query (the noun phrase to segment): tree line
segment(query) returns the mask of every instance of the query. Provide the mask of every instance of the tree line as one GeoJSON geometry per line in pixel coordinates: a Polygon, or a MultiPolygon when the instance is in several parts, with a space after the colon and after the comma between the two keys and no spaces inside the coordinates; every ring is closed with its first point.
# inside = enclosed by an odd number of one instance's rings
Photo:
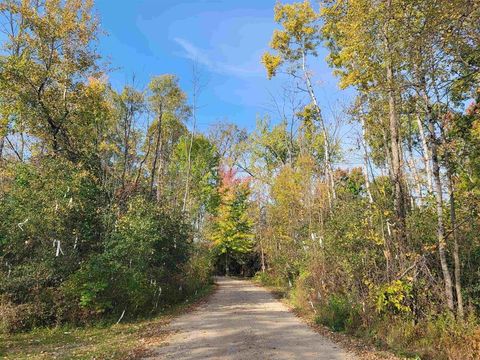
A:
{"type": "Polygon", "coordinates": [[[234,124],[220,123],[205,133],[197,131],[198,98],[202,87],[198,69],[193,68],[189,97],[174,74],[153,77],[145,90],[129,84],[119,91],[109,84],[102,59],[95,49],[99,22],[92,14],[93,2],[85,0],[6,1],[0,3],[4,35],[0,66],[0,276],[0,307],[7,331],[65,322],[83,323],[106,316],[138,316],[157,312],[206,286],[212,273],[253,275],[256,271],[263,282],[285,288],[296,307],[313,312],[318,322],[424,358],[475,358],[478,354],[479,275],[480,117],[480,4],[469,0],[322,0],[318,6],[308,1],[274,5],[274,19],[278,26],[262,59],[268,78],[277,77],[285,81],[280,94],[272,97],[272,113],[258,118],[256,128],[251,133],[234,124]],[[323,48],[341,87],[355,89],[355,99],[340,112],[323,108],[314,64],[323,48]],[[349,155],[340,135],[344,128],[356,135],[354,153],[363,163],[357,167],[345,165],[349,155]]]}
{"type": "Polygon", "coordinates": [[[240,164],[255,178],[257,217],[255,228],[259,250],[267,265],[263,280],[288,287],[298,306],[314,310],[319,321],[336,328],[370,336],[397,349],[413,349],[425,357],[474,358],[471,332],[457,329],[478,316],[479,222],[479,143],[480,5],[473,1],[324,0],[318,6],[306,1],[290,4],[276,3],[273,16],[278,25],[262,61],[269,78],[278,77],[289,83],[273,102],[279,121],[272,124],[267,117],[259,120],[257,128],[239,148],[250,155],[241,157],[240,164]],[[342,112],[326,115],[320,104],[314,63],[322,46],[328,50],[327,60],[342,88],[355,88],[355,99],[342,112]],[[356,153],[363,165],[356,167],[342,165],[347,155],[339,135],[341,127],[356,132],[356,153]],[[468,340],[452,337],[462,331],[468,340]],[[442,344],[433,349],[435,342],[442,344]]]}
{"type": "MultiPolygon", "coordinates": [[[[226,181],[229,170],[223,168],[219,146],[212,134],[222,130],[221,125],[209,135],[197,132],[196,115],[202,84],[197,66],[192,69],[190,100],[176,75],[166,74],[152,77],[146,88],[141,90],[133,81],[120,89],[113,88],[107,79],[108,70],[96,48],[99,32],[99,21],[93,14],[93,2],[88,0],[67,0],[23,1],[9,0],[1,2],[2,44],[0,63],[0,289],[1,328],[5,331],[27,330],[35,327],[66,323],[85,324],[98,319],[125,319],[157,313],[199,291],[209,285],[215,258],[226,251],[222,237],[213,243],[216,226],[233,211],[237,217],[245,217],[248,189],[238,192],[226,181]]],[[[246,222],[242,228],[248,237],[250,224],[246,222]]]]}

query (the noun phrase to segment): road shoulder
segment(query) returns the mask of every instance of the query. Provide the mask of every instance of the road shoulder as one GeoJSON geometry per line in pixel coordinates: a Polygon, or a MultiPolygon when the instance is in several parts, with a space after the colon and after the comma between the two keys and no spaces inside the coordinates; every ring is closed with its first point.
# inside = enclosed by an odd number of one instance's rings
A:
{"type": "Polygon", "coordinates": [[[295,308],[287,297],[285,297],[285,291],[278,288],[266,285],[256,280],[252,280],[252,283],[269,291],[272,295],[274,297],[283,303],[289,310],[303,322],[319,334],[329,339],[340,346],[357,359],[362,360],[400,360],[405,358],[399,357],[390,352],[378,348],[371,344],[366,343],[366,341],[348,334],[333,331],[327,327],[315,322],[315,315],[313,311],[295,308]]]}

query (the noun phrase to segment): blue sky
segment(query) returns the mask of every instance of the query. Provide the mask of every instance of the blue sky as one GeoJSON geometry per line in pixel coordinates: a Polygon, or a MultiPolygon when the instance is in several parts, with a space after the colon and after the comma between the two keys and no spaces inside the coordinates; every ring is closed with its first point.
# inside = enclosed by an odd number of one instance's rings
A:
{"type": "MultiPolygon", "coordinates": [[[[96,0],[96,6],[103,30],[109,34],[100,38],[100,51],[107,59],[114,70],[109,75],[110,80],[117,89],[130,82],[134,74],[136,86],[145,87],[151,76],[167,73],[174,73],[180,78],[182,86],[187,93],[191,92],[192,61],[196,59],[206,85],[200,97],[199,128],[205,131],[209,125],[226,119],[250,130],[254,129],[256,117],[270,113],[275,122],[271,98],[272,94],[280,94],[282,79],[268,80],[260,61],[261,54],[267,49],[272,33],[276,26],[273,20],[274,0],[96,0]]],[[[349,101],[352,92],[339,90],[337,83],[325,61],[326,51],[322,50],[319,57],[311,60],[317,82],[317,92],[326,117],[331,117],[330,109],[339,107],[349,101]]]]}

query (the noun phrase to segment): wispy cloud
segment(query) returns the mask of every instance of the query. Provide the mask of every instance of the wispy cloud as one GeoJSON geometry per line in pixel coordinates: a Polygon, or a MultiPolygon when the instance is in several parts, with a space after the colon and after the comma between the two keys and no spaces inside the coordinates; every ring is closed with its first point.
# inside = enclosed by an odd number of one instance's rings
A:
{"type": "Polygon", "coordinates": [[[258,70],[252,70],[243,68],[240,66],[234,65],[219,61],[212,60],[207,54],[207,52],[197,47],[190,42],[184,39],[180,38],[174,38],[174,40],[177,44],[181,46],[184,52],[181,56],[194,61],[206,67],[211,71],[217,73],[225,75],[230,75],[238,77],[250,76],[259,74],[258,70]]]}

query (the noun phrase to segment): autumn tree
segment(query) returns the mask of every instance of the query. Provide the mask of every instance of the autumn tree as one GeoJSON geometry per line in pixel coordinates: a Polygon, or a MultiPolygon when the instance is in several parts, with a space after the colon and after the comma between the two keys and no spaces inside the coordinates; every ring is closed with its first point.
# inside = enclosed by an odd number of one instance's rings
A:
{"type": "Polygon", "coordinates": [[[133,169],[138,152],[138,146],[140,142],[140,136],[138,126],[139,117],[145,112],[145,105],[143,93],[131,87],[125,87],[119,95],[113,91],[112,93],[114,112],[113,116],[117,119],[115,133],[118,146],[116,150],[120,159],[119,163],[121,164],[120,173],[120,182],[122,190],[124,190],[128,179],[131,181],[133,169]]]}
{"type": "Polygon", "coordinates": [[[175,146],[171,155],[172,159],[169,165],[167,176],[172,179],[189,179],[188,184],[188,192],[189,196],[185,200],[185,185],[177,181],[172,184],[170,196],[178,200],[183,197],[186,204],[182,202],[182,211],[189,215],[198,230],[202,229],[205,224],[207,214],[215,209],[218,205],[219,165],[220,158],[216,148],[204,135],[200,134],[193,135],[186,134],[180,138],[175,146]]]}
{"type": "MultiPolygon", "coordinates": [[[[401,55],[398,51],[398,44],[401,40],[394,16],[401,8],[401,4],[389,0],[378,3],[366,0],[352,2],[344,1],[325,1],[321,12],[324,22],[322,33],[330,50],[329,60],[341,79],[340,83],[342,87],[355,86],[358,90],[366,92],[373,91],[379,94],[387,106],[388,124],[388,150],[391,177],[395,191],[395,229],[399,256],[403,256],[406,242],[406,217],[407,213],[405,179],[403,167],[399,96],[399,91],[401,84],[400,69],[402,65],[401,55]]],[[[399,264],[400,268],[405,265],[399,264]]]]}
{"type": "Polygon", "coordinates": [[[0,314],[0,331],[10,332],[63,323],[86,323],[96,319],[120,319],[159,312],[166,305],[180,301],[205,286],[211,273],[210,257],[200,228],[216,206],[218,155],[214,145],[198,133],[188,131],[184,123],[190,114],[186,96],[173,74],[153,78],[147,90],[126,86],[118,90],[112,87],[103,71],[96,49],[98,26],[91,0],[51,0],[33,1],[7,0],[0,2],[0,94],[0,218],[0,314]],[[188,202],[193,211],[181,212],[186,183],[189,191],[188,202]]]}
{"type": "Polygon", "coordinates": [[[166,168],[164,163],[168,160],[165,156],[164,150],[168,139],[165,139],[164,128],[165,116],[169,116],[173,119],[182,122],[188,115],[189,109],[186,103],[186,95],[181,89],[178,83],[178,78],[173,75],[161,75],[152,79],[148,87],[150,92],[149,99],[150,109],[155,115],[155,121],[152,125],[153,143],[153,158],[150,173],[150,189],[153,195],[153,190],[156,178],[157,189],[156,187],[156,198],[159,203],[162,197],[163,175],[166,168]]]}
{"type": "Polygon", "coordinates": [[[323,133],[324,161],[324,168],[326,181],[329,185],[330,194],[332,199],[336,198],[335,187],[332,164],[333,151],[332,144],[332,133],[328,129],[319,104],[312,79],[312,73],[308,64],[308,57],[317,57],[317,49],[321,42],[319,21],[320,16],[312,7],[309,1],[305,0],[304,2],[291,4],[276,3],[274,11],[274,19],[281,26],[281,30],[275,30],[270,45],[274,53],[267,52],[263,55],[262,60],[269,78],[276,76],[281,67],[286,69],[287,74],[298,80],[300,86],[304,87],[304,91],[309,95],[311,102],[310,108],[314,121],[318,122],[323,133]]]}
{"type": "MultiPolygon", "coordinates": [[[[477,4],[467,1],[419,1],[414,3],[399,0],[382,2],[360,1],[324,1],[322,15],[325,19],[324,34],[331,51],[330,60],[345,85],[353,85],[359,90],[361,98],[368,103],[364,118],[371,148],[375,153],[375,147],[387,149],[391,178],[396,187],[396,219],[400,214],[398,185],[402,186],[406,205],[410,203],[413,210],[417,211],[415,197],[431,199],[435,205],[436,237],[440,272],[443,278],[443,290],[446,307],[452,311],[456,308],[458,317],[462,318],[464,314],[461,285],[461,269],[457,212],[460,208],[455,200],[458,190],[455,186],[458,168],[454,163],[457,139],[451,131],[454,114],[463,112],[463,101],[472,96],[478,83],[475,74],[478,68],[478,26],[475,31],[470,24],[478,22],[479,12],[477,4]],[[381,127],[374,125],[382,121],[384,109],[388,109],[389,119],[389,132],[383,135],[385,145],[379,146],[381,127]],[[401,181],[395,184],[397,156],[393,153],[399,147],[401,181]],[[392,114],[396,114],[397,125],[395,129],[392,114]],[[451,253],[453,262],[447,259],[451,253]],[[450,268],[452,262],[454,278],[450,268]],[[395,141],[397,133],[399,141],[395,141]]],[[[403,240],[399,250],[401,255],[407,251],[403,240]]],[[[405,227],[406,235],[408,239],[411,235],[411,230],[405,227]]]]}
{"type": "Polygon", "coordinates": [[[86,120],[80,118],[87,95],[87,77],[99,77],[100,73],[97,64],[98,56],[92,43],[97,37],[98,24],[91,11],[93,5],[91,1],[77,0],[62,2],[56,0],[38,1],[21,1],[11,0],[1,3],[0,10],[4,17],[4,29],[7,40],[4,44],[5,52],[1,59],[0,74],[0,87],[2,91],[2,102],[9,105],[2,107],[3,118],[15,122],[22,121],[32,134],[45,142],[54,153],[61,153],[73,160],[78,160],[78,154],[84,144],[78,143],[77,134],[85,130],[81,124],[86,120]]]}
{"type": "Polygon", "coordinates": [[[249,186],[247,180],[238,179],[232,169],[228,169],[222,173],[220,192],[220,204],[213,222],[210,237],[213,242],[215,250],[219,257],[224,263],[225,274],[229,276],[231,266],[233,261],[240,262],[242,261],[241,257],[249,253],[253,250],[253,242],[252,223],[249,217],[249,186]]]}

